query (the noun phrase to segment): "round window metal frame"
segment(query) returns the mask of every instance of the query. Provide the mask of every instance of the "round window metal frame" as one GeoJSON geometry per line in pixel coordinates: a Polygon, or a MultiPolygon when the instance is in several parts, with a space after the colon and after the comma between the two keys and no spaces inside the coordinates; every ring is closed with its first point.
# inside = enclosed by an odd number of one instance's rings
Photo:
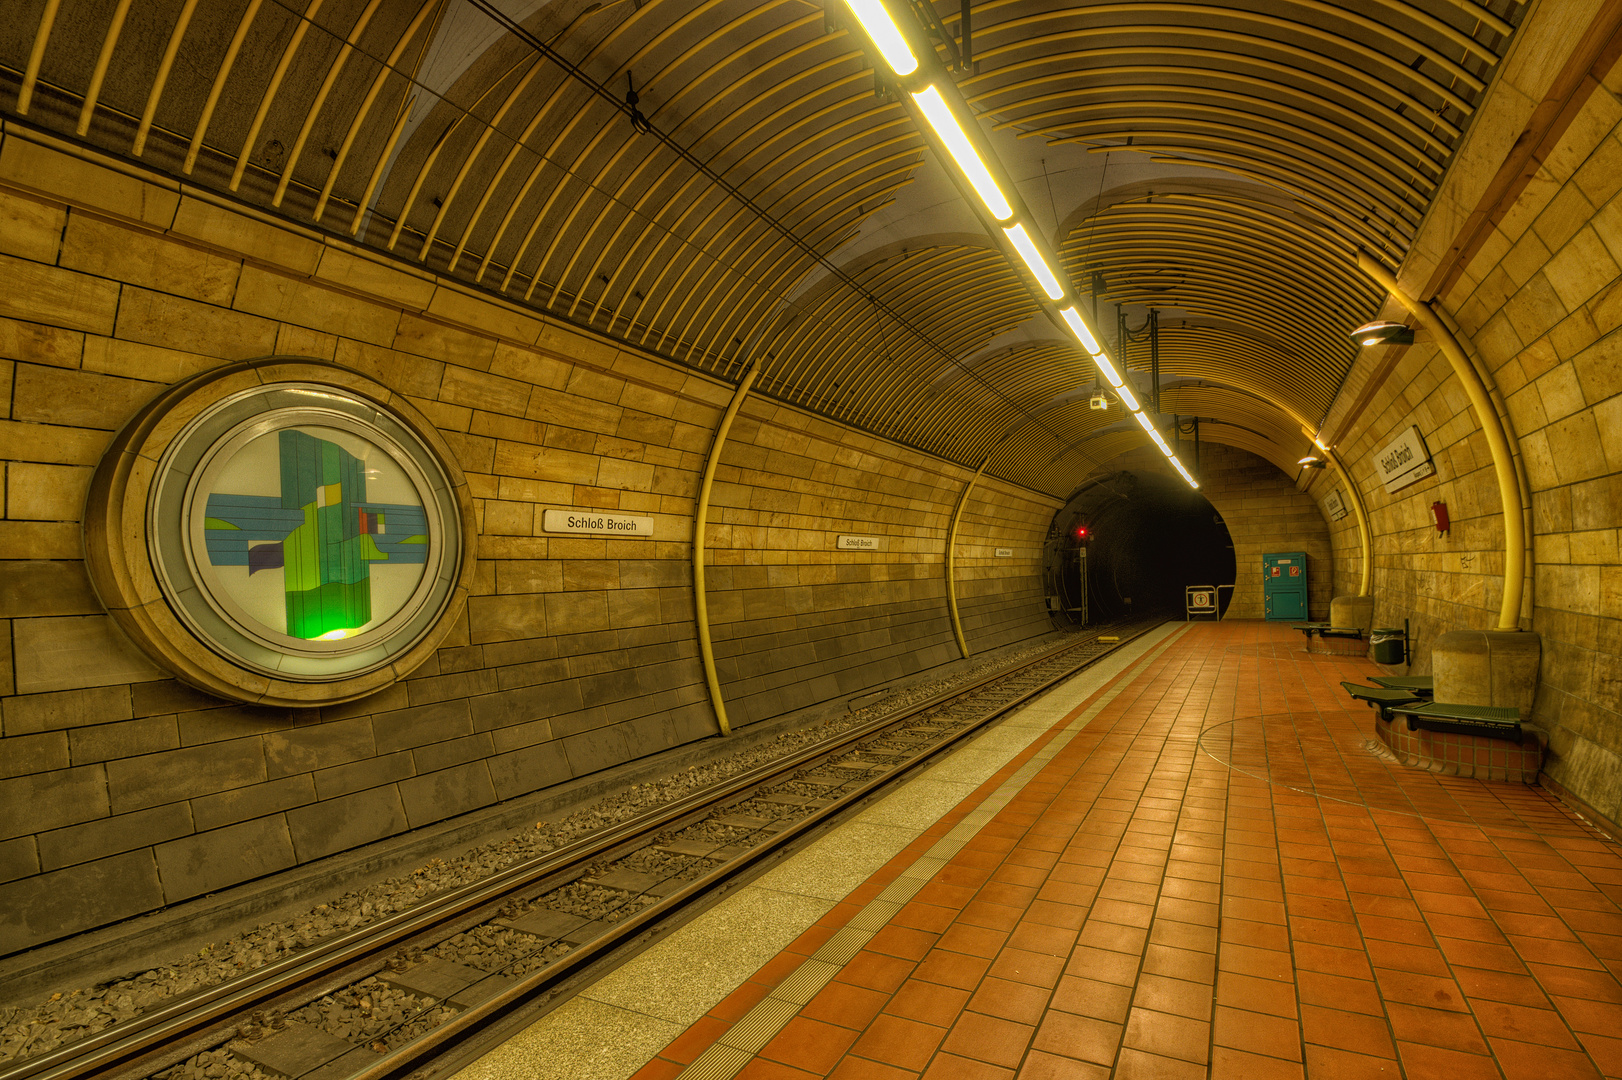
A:
{"type": "Polygon", "coordinates": [[[365,374],[315,359],[273,357],[225,364],[163,391],[118,432],[92,478],[84,519],[86,563],[95,592],[124,633],[154,661],[188,684],[229,699],[295,707],[335,704],[375,692],[397,681],[431,656],[462,619],[475,570],[477,531],[467,481],[435,427],[406,400],[365,374]],[[423,503],[429,540],[426,560],[404,606],[354,638],[314,641],[291,637],[261,623],[231,598],[201,554],[208,483],[249,440],[292,427],[325,427],[362,439],[399,466],[423,503]]]}
{"type": "Polygon", "coordinates": [[[329,682],[374,670],[421,638],[449,598],[451,582],[444,573],[459,553],[456,531],[445,523],[455,520],[449,480],[424,444],[373,402],[313,383],[274,383],[231,395],[206,410],[183,429],[165,453],[148,499],[147,530],[158,579],[172,608],[199,638],[228,659],[271,676],[311,682],[329,682]],[[408,476],[429,522],[428,555],[422,575],[404,606],[378,626],[351,638],[311,641],[279,633],[255,619],[231,597],[206,559],[202,559],[204,508],[208,484],[248,442],[279,431],[299,427],[323,427],[354,435],[385,453],[408,476]]]}

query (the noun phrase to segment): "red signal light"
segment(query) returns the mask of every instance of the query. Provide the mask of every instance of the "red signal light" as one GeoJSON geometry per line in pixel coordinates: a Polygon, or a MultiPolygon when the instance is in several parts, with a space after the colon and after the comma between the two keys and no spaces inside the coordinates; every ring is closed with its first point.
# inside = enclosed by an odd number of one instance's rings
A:
{"type": "Polygon", "coordinates": [[[1086,526],[1079,526],[1076,531],[1076,535],[1078,539],[1087,539],[1089,531],[1086,526]]]}

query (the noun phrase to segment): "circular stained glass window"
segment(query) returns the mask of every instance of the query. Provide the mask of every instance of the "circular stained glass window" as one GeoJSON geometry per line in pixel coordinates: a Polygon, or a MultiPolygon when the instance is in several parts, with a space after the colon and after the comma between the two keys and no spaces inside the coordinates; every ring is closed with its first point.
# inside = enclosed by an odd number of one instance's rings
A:
{"type": "Polygon", "coordinates": [[[209,647],[238,665],[283,679],[318,682],[346,679],[387,664],[433,628],[453,589],[460,562],[461,528],[457,501],[437,458],[399,419],[369,400],[327,386],[269,383],[224,399],[191,421],[168,447],[151,490],[147,526],[161,589],[177,614],[209,647]]]}

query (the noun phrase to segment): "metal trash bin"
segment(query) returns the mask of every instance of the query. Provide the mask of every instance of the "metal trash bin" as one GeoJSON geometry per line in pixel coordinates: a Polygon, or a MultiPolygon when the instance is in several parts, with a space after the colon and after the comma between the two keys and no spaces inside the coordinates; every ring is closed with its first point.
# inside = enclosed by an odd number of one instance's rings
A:
{"type": "Polygon", "coordinates": [[[1375,663],[1385,665],[1403,665],[1406,661],[1406,632],[1401,628],[1375,628],[1371,634],[1371,642],[1372,658],[1375,663]]]}

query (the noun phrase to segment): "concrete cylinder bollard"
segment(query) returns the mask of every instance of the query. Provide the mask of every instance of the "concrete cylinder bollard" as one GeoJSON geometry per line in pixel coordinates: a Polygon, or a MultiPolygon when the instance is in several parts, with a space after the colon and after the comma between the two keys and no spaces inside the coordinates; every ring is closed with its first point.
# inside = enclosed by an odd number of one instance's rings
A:
{"type": "Polygon", "coordinates": [[[1334,627],[1358,628],[1362,630],[1366,641],[1372,628],[1374,608],[1374,596],[1338,596],[1330,599],[1329,622],[1334,627]]]}
{"type": "Polygon", "coordinates": [[[1432,671],[1435,682],[1435,699],[1438,703],[1509,706],[1519,709],[1522,722],[1530,719],[1538,685],[1541,655],[1541,638],[1534,632],[1457,630],[1444,633],[1436,639],[1432,651],[1432,671]]]}

